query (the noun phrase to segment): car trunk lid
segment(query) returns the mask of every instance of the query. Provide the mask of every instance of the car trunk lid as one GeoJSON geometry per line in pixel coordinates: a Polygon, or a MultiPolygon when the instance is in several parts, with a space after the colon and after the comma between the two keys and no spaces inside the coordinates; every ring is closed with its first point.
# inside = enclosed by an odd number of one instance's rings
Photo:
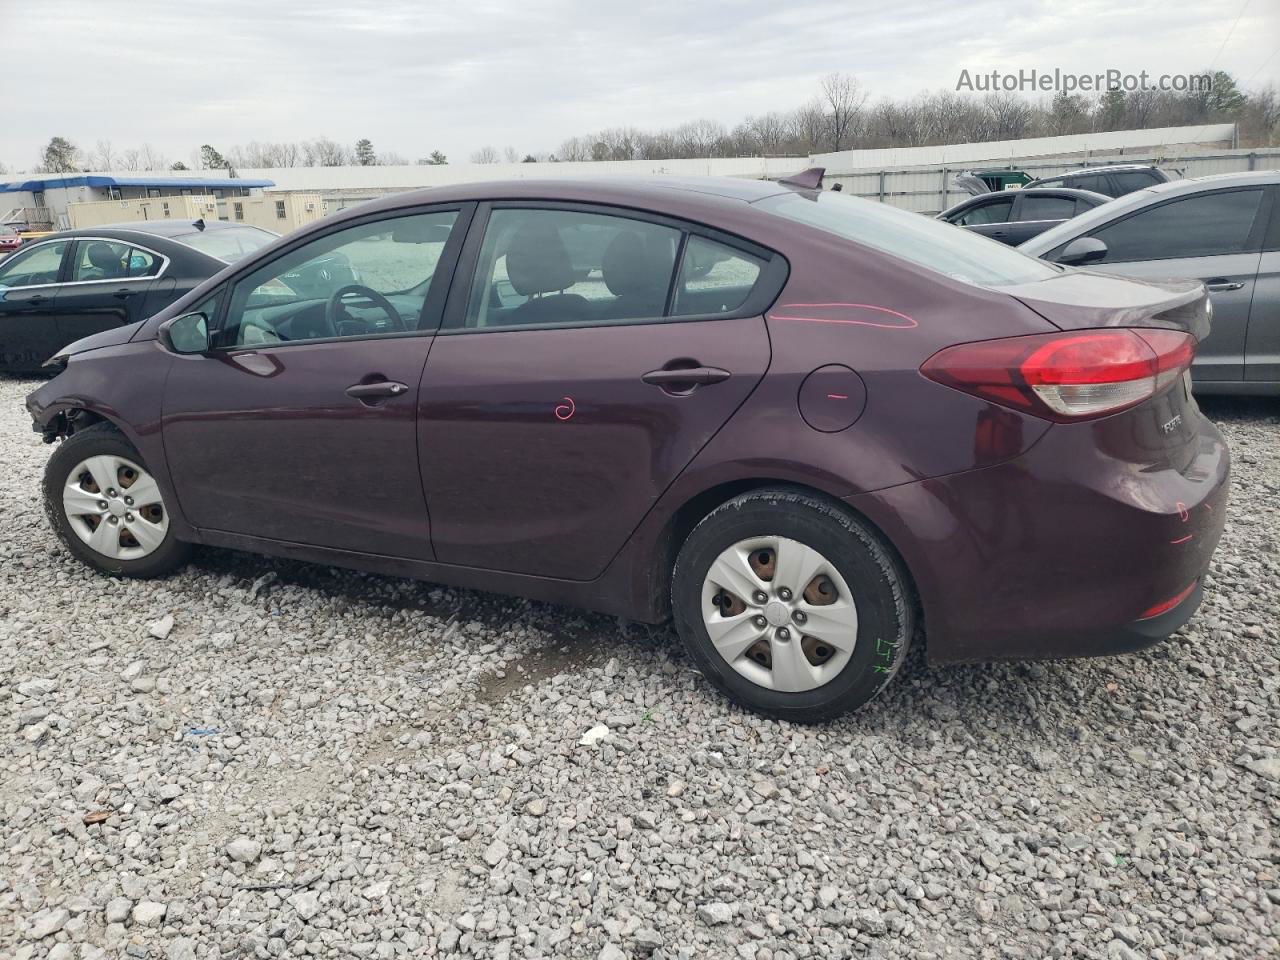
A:
{"type": "Polygon", "coordinates": [[[1053,278],[1002,288],[1060,329],[1071,330],[1114,327],[1174,329],[1191,333],[1199,343],[1208,335],[1212,314],[1205,288],[1198,280],[1146,281],[1104,274],[1067,269],[1053,278]]]}

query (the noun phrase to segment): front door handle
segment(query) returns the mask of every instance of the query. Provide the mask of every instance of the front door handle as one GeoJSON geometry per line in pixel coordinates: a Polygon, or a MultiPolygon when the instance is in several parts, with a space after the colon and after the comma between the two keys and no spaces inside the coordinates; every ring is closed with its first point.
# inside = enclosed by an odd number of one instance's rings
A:
{"type": "Polygon", "coordinates": [[[1207,290],[1217,292],[1233,291],[1241,289],[1245,286],[1244,282],[1235,282],[1229,281],[1224,278],[1216,278],[1205,282],[1207,290]]]}
{"type": "Polygon", "coordinates": [[[395,381],[376,381],[369,383],[360,383],[351,386],[345,390],[347,395],[364,403],[375,403],[382,398],[397,397],[404,394],[408,391],[408,385],[395,381]]]}
{"type": "Polygon", "coordinates": [[[647,384],[665,387],[695,386],[720,382],[732,376],[729,371],[713,367],[697,366],[685,368],[665,368],[644,373],[640,379],[647,384]]]}
{"type": "Polygon", "coordinates": [[[115,291],[113,295],[115,298],[123,300],[135,295],[140,291],[128,288],[122,288],[115,291]]]}

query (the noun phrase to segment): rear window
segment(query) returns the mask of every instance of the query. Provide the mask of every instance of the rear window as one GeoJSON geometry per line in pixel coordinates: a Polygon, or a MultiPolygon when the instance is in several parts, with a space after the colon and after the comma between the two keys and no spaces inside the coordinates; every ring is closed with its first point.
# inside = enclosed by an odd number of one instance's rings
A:
{"type": "Polygon", "coordinates": [[[209,256],[214,257],[227,263],[234,263],[278,239],[277,235],[262,229],[246,225],[194,232],[174,236],[173,239],[209,256]]]}
{"type": "Polygon", "coordinates": [[[969,231],[957,230],[947,223],[872,201],[849,197],[831,190],[815,194],[786,193],[769,197],[756,202],[757,207],[770,213],[811,226],[962,281],[977,285],[998,286],[1021,284],[1056,276],[1059,269],[1018,252],[1012,248],[969,231]]]}
{"type": "Polygon", "coordinates": [[[1025,196],[1023,200],[1021,219],[1028,221],[1040,220],[1069,219],[1075,214],[1075,200],[1070,198],[1049,197],[1041,196],[1025,196]]]}

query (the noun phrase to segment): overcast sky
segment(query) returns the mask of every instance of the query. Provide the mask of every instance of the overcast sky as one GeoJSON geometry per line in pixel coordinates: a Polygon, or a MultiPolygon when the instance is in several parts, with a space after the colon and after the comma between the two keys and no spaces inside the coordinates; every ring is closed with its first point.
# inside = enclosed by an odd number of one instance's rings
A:
{"type": "Polygon", "coordinates": [[[961,70],[1040,70],[1190,73],[1209,66],[1229,70],[1249,88],[1280,81],[1280,1],[1228,0],[1206,3],[1093,0],[900,0],[894,3],[814,0],[544,0],[380,0],[375,4],[309,0],[128,0],[0,0],[0,29],[9,57],[0,116],[0,160],[12,170],[28,169],[50,137],[61,134],[87,150],[107,138],[117,151],[149,142],[169,158],[190,163],[193,149],[208,141],[222,149],[253,140],[296,140],[324,135],[347,144],[368,136],[377,148],[414,159],[439,148],[457,163],[485,144],[527,152],[552,151],[567,137],[618,124],[657,128],[706,117],[731,125],[748,115],[795,107],[815,95],[820,77],[835,70],[855,74],[875,98],[954,88],[961,70]]]}

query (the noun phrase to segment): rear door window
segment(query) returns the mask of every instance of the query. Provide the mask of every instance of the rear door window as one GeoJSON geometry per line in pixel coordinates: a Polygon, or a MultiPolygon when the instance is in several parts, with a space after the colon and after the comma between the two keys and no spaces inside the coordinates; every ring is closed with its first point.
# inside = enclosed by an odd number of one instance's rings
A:
{"type": "Polygon", "coordinates": [[[1026,221],[1068,219],[1073,216],[1075,208],[1075,201],[1069,198],[1038,196],[1024,196],[1019,219],[1026,221]]]}
{"type": "Polygon", "coordinates": [[[672,316],[694,316],[735,311],[744,304],[759,278],[763,267],[763,262],[751,255],[724,244],[699,236],[690,236],[685,247],[672,312],[672,316]]]}
{"type": "Polygon", "coordinates": [[[122,242],[99,239],[83,239],[78,241],[70,278],[71,282],[131,279],[154,276],[159,272],[163,262],[161,258],[149,252],[122,242]]]}
{"type": "MultiPolygon", "coordinates": [[[[571,210],[498,208],[489,217],[465,319],[466,328],[484,329],[549,324],[593,324],[660,318],[664,315],[681,234],[675,227],[626,217],[571,210]]],[[[720,264],[707,259],[704,282],[720,264]]]]}
{"type": "Polygon", "coordinates": [[[954,222],[966,226],[1007,222],[1013,206],[1013,198],[1008,198],[979,205],[965,212],[954,222]]]}
{"type": "Polygon", "coordinates": [[[1106,243],[1108,248],[1105,262],[1115,262],[1213,256],[1244,252],[1248,247],[1249,239],[1263,199],[1263,189],[1257,188],[1234,191],[1216,191],[1173,201],[1145,209],[1125,219],[1096,231],[1092,235],[1106,243]]]}

